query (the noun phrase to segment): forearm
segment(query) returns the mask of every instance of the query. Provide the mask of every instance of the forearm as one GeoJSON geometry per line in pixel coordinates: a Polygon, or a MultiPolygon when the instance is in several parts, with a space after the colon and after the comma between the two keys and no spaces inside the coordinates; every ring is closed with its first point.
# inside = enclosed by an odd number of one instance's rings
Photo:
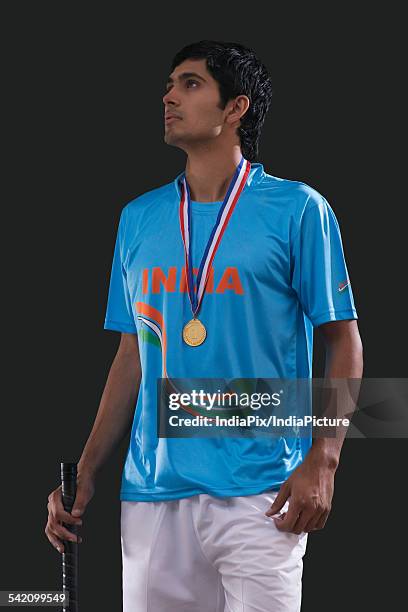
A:
{"type": "MultiPolygon", "coordinates": [[[[326,415],[350,420],[354,412],[358,396],[363,369],[363,356],[361,340],[355,337],[351,338],[344,337],[339,339],[327,346],[325,369],[325,387],[334,390],[324,409],[326,415]]],[[[314,454],[319,457],[319,461],[324,462],[335,470],[339,462],[341,450],[348,428],[345,424],[336,428],[335,437],[317,437],[313,439],[312,449],[314,454]]]]}
{"type": "Polygon", "coordinates": [[[122,354],[118,352],[112,364],[102,396],[96,418],[91,432],[84,448],[78,464],[78,473],[85,471],[95,474],[103,465],[109,456],[118,445],[130,428],[133,418],[136,400],[139,389],[141,377],[139,368],[135,362],[134,355],[128,354],[122,354]]]}

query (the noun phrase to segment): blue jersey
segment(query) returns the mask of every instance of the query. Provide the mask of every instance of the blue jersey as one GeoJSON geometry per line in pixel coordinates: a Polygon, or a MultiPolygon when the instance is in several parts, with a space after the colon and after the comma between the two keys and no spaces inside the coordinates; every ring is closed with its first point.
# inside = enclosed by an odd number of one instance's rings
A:
{"type": "MultiPolygon", "coordinates": [[[[171,182],[141,195],[127,204],[121,213],[114,254],[104,329],[137,334],[142,372],[142,376],[121,483],[120,500],[153,501],[174,499],[205,493],[216,496],[250,495],[278,489],[304,459],[312,443],[311,437],[225,437],[159,438],[157,434],[157,380],[163,376],[164,367],[169,378],[312,378],[313,328],[326,322],[357,318],[338,222],[332,209],[324,197],[306,183],[275,177],[265,172],[262,164],[253,162],[246,182],[214,258],[198,316],[209,333],[203,344],[193,347],[183,342],[182,327],[193,317],[185,279],[185,262],[179,215],[182,173],[171,182]]],[[[193,270],[196,274],[222,202],[191,202],[191,241],[193,270]]]]}

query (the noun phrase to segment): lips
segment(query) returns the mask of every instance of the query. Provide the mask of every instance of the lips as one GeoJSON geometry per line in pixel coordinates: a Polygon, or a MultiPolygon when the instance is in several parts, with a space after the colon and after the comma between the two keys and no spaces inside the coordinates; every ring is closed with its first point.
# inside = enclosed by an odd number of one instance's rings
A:
{"type": "Polygon", "coordinates": [[[179,116],[171,114],[167,114],[166,116],[165,114],[165,121],[166,123],[174,119],[182,119],[179,116]]]}

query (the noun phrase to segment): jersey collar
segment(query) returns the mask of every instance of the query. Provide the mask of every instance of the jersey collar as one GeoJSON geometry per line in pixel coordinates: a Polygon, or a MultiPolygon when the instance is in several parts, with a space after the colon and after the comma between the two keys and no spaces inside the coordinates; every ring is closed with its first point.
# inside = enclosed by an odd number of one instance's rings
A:
{"type": "MultiPolygon", "coordinates": [[[[249,188],[259,183],[265,176],[264,168],[262,163],[251,162],[251,168],[246,183],[245,188],[249,188]]],[[[181,183],[184,177],[185,171],[183,171],[175,178],[173,182],[179,199],[181,196],[181,183]]]]}

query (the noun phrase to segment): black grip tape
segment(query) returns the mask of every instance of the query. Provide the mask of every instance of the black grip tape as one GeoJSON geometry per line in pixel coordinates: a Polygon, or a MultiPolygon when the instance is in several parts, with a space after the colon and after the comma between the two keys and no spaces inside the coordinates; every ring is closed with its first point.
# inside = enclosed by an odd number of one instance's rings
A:
{"type": "MultiPolygon", "coordinates": [[[[64,604],[62,608],[63,612],[78,612],[78,543],[64,540],[64,551],[62,555],[63,590],[68,592],[69,596],[68,604],[64,604]]],[[[65,511],[71,513],[75,501],[77,485],[77,464],[62,462],[61,467],[62,501],[65,511]]],[[[63,523],[63,526],[76,535],[79,532],[77,526],[63,523]]]]}

